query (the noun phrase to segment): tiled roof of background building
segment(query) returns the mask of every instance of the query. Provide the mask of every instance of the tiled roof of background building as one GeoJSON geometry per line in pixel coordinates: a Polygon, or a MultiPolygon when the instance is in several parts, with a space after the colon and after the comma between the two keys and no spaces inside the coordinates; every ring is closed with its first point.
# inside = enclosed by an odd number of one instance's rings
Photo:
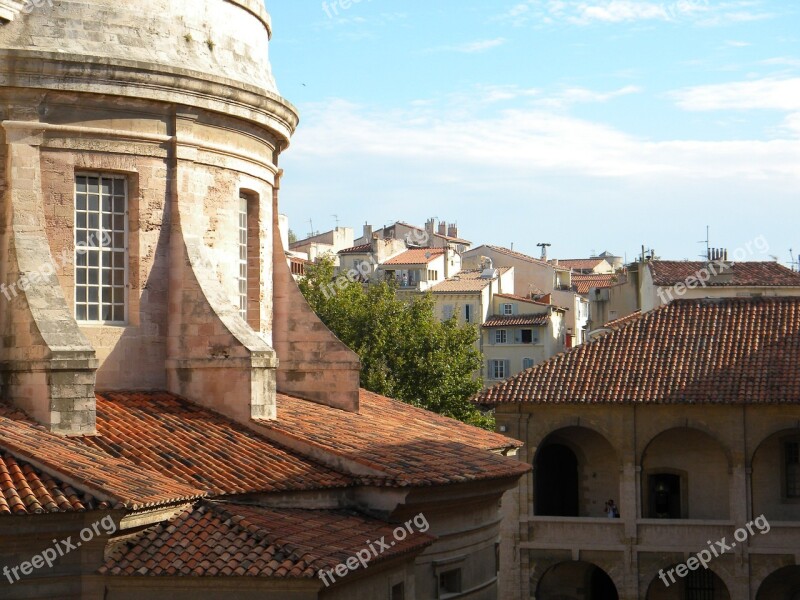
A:
{"type": "Polygon", "coordinates": [[[592,288],[607,288],[613,286],[617,281],[617,276],[614,274],[571,274],[571,280],[572,284],[578,294],[585,295],[589,293],[592,288]]]}
{"type": "Polygon", "coordinates": [[[115,393],[97,394],[97,437],[84,438],[84,442],[113,456],[124,458],[149,469],[215,494],[229,494],[347,487],[353,483],[352,479],[297,453],[287,450],[225,417],[166,392],[140,393],[115,393]]]}
{"type": "MultiPolygon", "coordinates": [[[[495,294],[495,298],[500,298],[523,302],[541,306],[554,306],[544,302],[538,301],[531,298],[517,295],[513,294],[495,294]]],[[[534,288],[534,289],[531,293],[538,295],[544,295],[542,292],[534,288]]]]}
{"type": "Polygon", "coordinates": [[[341,250],[337,254],[354,254],[367,253],[371,252],[372,245],[370,243],[366,243],[341,250]]]}
{"type": "MultiPolygon", "coordinates": [[[[736,286],[769,287],[795,286],[800,287],[800,273],[794,272],[780,264],[776,262],[740,262],[732,264],[732,281],[728,283],[723,283],[707,281],[706,286],[736,286]]],[[[653,278],[654,284],[660,286],[670,286],[684,282],[691,277],[695,277],[708,267],[708,261],[652,261],[647,263],[653,278]]]]}
{"type": "Polygon", "coordinates": [[[445,254],[445,249],[441,248],[412,248],[384,262],[383,265],[424,265],[429,263],[441,256],[445,254]]]}
{"type": "Polygon", "coordinates": [[[521,326],[544,326],[548,324],[550,319],[549,313],[545,314],[537,315],[490,316],[483,325],[484,328],[508,327],[521,326]]]}
{"type": "Polygon", "coordinates": [[[50,433],[40,426],[21,417],[19,411],[5,408],[0,411],[0,447],[14,457],[16,461],[28,463],[49,474],[55,479],[69,482],[71,486],[104,502],[115,508],[125,508],[133,510],[199,498],[205,495],[203,491],[194,486],[175,481],[171,476],[154,471],[124,459],[112,457],[102,451],[88,446],[81,441],[90,438],[72,439],[50,433]]]}
{"type": "Polygon", "coordinates": [[[481,404],[513,403],[632,403],[655,404],[696,403],[721,404],[767,404],[800,403],[800,297],[773,298],[678,300],[649,313],[621,328],[573,350],[559,355],[477,395],[475,401],[481,404]]]}
{"type": "MultiPolygon", "coordinates": [[[[494,281],[494,279],[482,278],[483,270],[464,270],[447,280],[431,287],[429,291],[433,293],[461,293],[480,292],[494,281]]],[[[510,270],[510,267],[500,267],[495,269],[499,275],[503,275],[510,270]]]]}
{"type": "Polygon", "coordinates": [[[69,512],[82,512],[87,510],[111,508],[107,502],[99,501],[89,494],[79,492],[67,484],[54,478],[48,474],[34,468],[28,463],[20,461],[10,454],[6,453],[0,459],[0,516],[12,514],[16,515],[69,512]]]}
{"type": "Polygon", "coordinates": [[[204,503],[199,506],[185,511],[170,522],[155,527],[116,549],[100,570],[101,574],[136,576],[229,576],[295,578],[315,578],[321,570],[333,569],[366,547],[368,542],[384,538],[391,547],[372,561],[370,565],[413,552],[418,552],[433,543],[434,537],[417,531],[401,541],[393,540],[394,526],[350,511],[287,509],[279,509],[223,503],[204,503]]]}
{"type": "Polygon", "coordinates": [[[559,270],[567,271],[570,269],[566,267],[558,267],[546,261],[512,250],[508,248],[490,245],[485,245],[485,247],[497,252],[523,261],[548,267],[559,270]]]}
{"type": "Polygon", "coordinates": [[[620,329],[630,323],[642,317],[642,313],[640,309],[628,315],[615,320],[610,321],[602,327],[605,328],[615,330],[620,329]]]}
{"type": "Polygon", "coordinates": [[[520,443],[501,435],[479,429],[367,391],[361,390],[359,413],[353,413],[278,394],[278,420],[257,422],[265,428],[385,474],[398,486],[430,486],[519,476],[530,470],[526,464],[490,451],[520,447],[520,443]]]}

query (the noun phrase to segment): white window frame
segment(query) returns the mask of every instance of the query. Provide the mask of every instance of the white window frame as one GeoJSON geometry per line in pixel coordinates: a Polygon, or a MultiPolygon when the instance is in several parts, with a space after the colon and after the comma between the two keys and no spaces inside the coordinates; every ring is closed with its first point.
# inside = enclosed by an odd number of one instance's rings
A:
{"type": "Polygon", "coordinates": [[[507,378],[508,374],[506,371],[506,359],[491,359],[489,363],[490,365],[490,369],[489,378],[493,380],[503,380],[507,378]]]}
{"type": "Polygon", "coordinates": [[[464,317],[465,323],[472,323],[474,317],[472,307],[472,305],[468,304],[467,303],[464,307],[464,317]]]}
{"type": "Polygon", "coordinates": [[[496,329],[494,337],[495,337],[495,344],[508,344],[508,331],[505,329],[496,329]]]}
{"type": "Polygon", "coordinates": [[[124,174],[109,172],[75,172],[73,184],[73,260],[73,314],[79,325],[96,326],[127,326],[129,315],[129,262],[130,258],[129,245],[129,208],[130,210],[128,177],[124,174]],[[98,264],[98,284],[89,284],[90,256],[91,250],[82,254],[86,259],[86,265],[82,264],[78,254],[78,236],[79,232],[78,221],[79,212],[87,214],[87,226],[79,229],[89,232],[89,214],[95,211],[98,217],[97,230],[102,239],[104,233],[111,233],[112,240],[111,246],[99,245],[98,264]],[[121,289],[123,297],[123,312],[122,319],[102,319],[104,283],[102,283],[103,273],[102,258],[105,253],[114,254],[121,250],[123,255],[123,269],[111,267],[111,304],[113,313],[114,306],[113,295],[115,289],[121,289]],[[113,192],[113,181],[122,181],[123,185],[124,202],[122,215],[123,219],[123,248],[117,248],[112,241],[116,230],[113,224],[114,216],[120,214],[113,210],[114,193],[113,192]],[[98,210],[89,211],[88,186],[86,194],[87,198],[86,210],[78,211],[78,182],[79,178],[98,178],[98,210]],[[107,231],[103,226],[102,193],[100,192],[103,180],[112,180],[112,210],[110,214],[112,223],[111,230],[107,231]],[[96,286],[98,293],[98,301],[89,303],[89,289],[96,286]],[[98,319],[88,319],[90,305],[98,305],[98,319]],[[86,283],[78,284],[78,270],[87,268],[86,283]],[[123,271],[123,283],[119,285],[112,282],[116,271],[123,271]],[[79,318],[78,311],[79,305],[85,305],[87,309],[86,318],[79,318]],[[79,289],[86,289],[86,301],[78,301],[79,289]]]}
{"type": "Polygon", "coordinates": [[[512,316],[513,314],[513,304],[509,303],[506,303],[502,305],[503,316],[512,316]]]}
{"type": "Polygon", "coordinates": [[[239,251],[239,256],[237,264],[239,269],[237,280],[239,301],[239,314],[246,322],[248,317],[248,292],[249,280],[248,276],[249,248],[249,231],[250,199],[246,193],[240,191],[238,209],[237,213],[238,219],[238,228],[237,228],[239,239],[238,243],[239,251]]]}

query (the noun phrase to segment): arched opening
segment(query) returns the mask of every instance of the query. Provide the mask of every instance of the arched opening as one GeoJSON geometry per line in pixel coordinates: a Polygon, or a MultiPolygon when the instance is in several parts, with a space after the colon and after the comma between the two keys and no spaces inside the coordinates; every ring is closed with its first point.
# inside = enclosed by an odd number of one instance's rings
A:
{"type": "Polygon", "coordinates": [[[611,578],[605,571],[593,564],[575,561],[560,563],[548,569],[542,577],[537,587],[536,600],[618,600],[618,594],[616,586],[611,578]]]}
{"type": "Polygon", "coordinates": [[[756,600],[800,600],[800,566],[787,566],[776,571],[767,577],[759,588],[756,598],[756,600]]]}
{"type": "Polygon", "coordinates": [[[674,566],[668,569],[663,569],[654,578],[648,588],[646,600],[730,600],[730,594],[726,585],[722,579],[710,569],[705,569],[701,566],[695,570],[686,572],[685,577],[679,577],[674,566]]]}
{"type": "Polygon", "coordinates": [[[754,514],[769,514],[771,520],[790,521],[800,521],[800,432],[796,429],[776,433],[770,436],[759,445],[752,457],[752,493],[754,514]]]}
{"type": "Polygon", "coordinates": [[[729,518],[729,488],[730,468],[729,459],[723,446],[711,436],[701,431],[689,428],[677,428],[663,432],[650,441],[642,456],[642,468],[641,489],[643,518],[656,519],[696,519],[721,520],[729,518]]]}
{"type": "Polygon", "coordinates": [[[559,444],[551,444],[541,449],[537,458],[536,470],[536,501],[535,514],[542,516],[559,516],[574,517],[579,516],[578,461],[573,451],[566,446],[559,444]]]}
{"type": "Polygon", "coordinates": [[[541,443],[534,459],[534,486],[533,507],[535,516],[586,517],[602,517],[607,515],[604,506],[609,499],[619,499],[619,465],[616,451],[602,435],[590,429],[579,427],[568,427],[552,433],[541,443]]]}

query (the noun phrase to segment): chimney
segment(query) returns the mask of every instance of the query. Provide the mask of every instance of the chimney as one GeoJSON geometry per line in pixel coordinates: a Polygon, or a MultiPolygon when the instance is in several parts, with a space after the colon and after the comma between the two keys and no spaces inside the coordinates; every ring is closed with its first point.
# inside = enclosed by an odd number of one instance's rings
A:
{"type": "Polygon", "coordinates": [[[434,236],[435,230],[434,232],[435,220],[436,219],[432,218],[426,222],[425,230],[428,236],[428,240],[427,246],[431,246],[434,236]]]}
{"type": "Polygon", "coordinates": [[[373,230],[372,226],[366,223],[365,223],[363,227],[363,237],[366,241],[366,243],[370,243],[372,239],[373,230]]]}
{"type": "Polygon", "coordinates": [[[447,234],[446,229],[446,223],[445,221],[441,221],[438,225],[438,231],[437,231],[439,235],[445,235],[447,234]]]}
{"type": "Polygon", "coordinates": [[[733,264],[728,261],[728,254],[727,249],[719,248],[710,249],[709,256],[709,260],[706,265],[709,275],[709,283],[719,285],[732,285],[734,281],[733,264]]]}
{"type": "Polygon", "coordinates": [[[449,237],[458,238],[458,229],[457,224],[450,224],[448,228],[448,232],[447,234],[449,237]]]}

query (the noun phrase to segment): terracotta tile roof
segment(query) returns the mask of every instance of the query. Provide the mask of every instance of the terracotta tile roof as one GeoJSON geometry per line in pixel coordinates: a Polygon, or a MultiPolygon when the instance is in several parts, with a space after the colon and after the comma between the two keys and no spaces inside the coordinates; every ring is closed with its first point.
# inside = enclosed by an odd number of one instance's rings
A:
{"type": "Polygon", "coordinates": [[[370,242],[365,244],[358,245],[348,248],[339,251],[338,254],[354,254],[367,253],[371,252],[372,246],[370,242]]]}
{"type": "MultiPolygon", "coordinates": [[[[552,306],[552,305],[527,297],[517,295],[513,294],[495,294],[495,297],[517,301],[542,306],[552,306]]],[[[540,294],[538,290],[532,292],[536,295],[543,295],[545,294],[540,294]]],[[[558,308],[557,306],[552,308],[558,308]]]]}
{"type": "Polygon", "coordinates": [[[112,457],[101,451],[87,446],[83,441],[89,438],[73,439],[52,434],[33,422],[22,419],[17,411],[5,409],[0,414],[0,446],[18,461],[30,463],[58,480],[69,482],[71,486],[100,500],[108,502],[111,507],[135,510],[147,507],[169,504],[202,497],[204,493],[195,487],[179,482],[159,472],[149,470],[126,460],[112,457]]]}
{"type": "Polygon", "coordinates": [[[481,327],[488,328],[523,326],[546,326],[550,320],[549,314],[541,314],[539,315],[523,315],[501,316],[490,316],[481,327]]]}
{"type": "Polygon", "coordinates": [[[396,486],[426,486],[520,476],[529,470],[527,464],[489,451],[520,447],[520,442],[366,391],[361,389],[359,413],[351,413],[280,394],[278,398],[278,421],[257,421],[265,428],[385,474],[396,486]]]}
{"type": "Polygon", "coordinates": [[[67,484],[54,478],[48,474],[36,469],[28,463],[19,461],[9,453],[5,453],[0,459],[0,515],[18,515],[69,512],[83,512],[87,510],[111,508],[109,503],[98,500],[89,494],[79,492],[67,484]]]}
{"type": "MultiPolygon", "coordinates": [[[[717,283],[709,281],[705,284],[709,286],[726,286],[774,287],[793,286],[800,287],[800,273],[793,272],[788,268],[776,262],[740,262],[732,264],[732,283],[717,283]]],[[[653,278],[654,284],[660,286],[671,286],[696,276],[707,267],[707,261],[652,261],[647,263],[653,278]]]]}
{"type": "MultiPolygon", "coordinates": [[[[480,292],[489,285],[494,280],[481,278],[482,270],[466,270],[460,272],[455,276],[430,288],[429,291],[433,293],[459,293],[480,292]]],[[[499,275],[504,274],[510,270],[510,267],[501,267],[496,269],[499,275]]]]}
{"type": "MultiPolygon", "coordinates": [[[[593,258],[591,259],[558,259],[558,263],[557,266],[578,270],[592,270],[601,264],[606,259],[602,258],[593,258]]],[[[549,261],[554,264],[555,264],[555,261],[549,261]]]]}
{"type": "Polygon", "coordinates": [[[519,402],[538,403],[628,403],[659,404],[692,403],[727,404],[763,404],[800,403],[800,297],[780,298],[742,298],[678,300],[645,315],[624,327],[534,367],[507,381],[480,393],[475,399],[480,404],[519,402]]]}
{"type": "Polygon", "coordinates": [[[571,280],[572,284],[578,294],[585,295],[589,293],[592,288],[608,288],[613,286],[618,280],[617,275],[613,274],[571,274],[571,280]]]}
{"type": "Polygon", "coordinates": [[[605,328],[615,330],[620,329],[628,324],[641,318],[642,314],[641,310],[638,310],[628,315],[620,318],[607,323],[602,327],[605,328]]]}
{"type": "Polygon", "coordinates": [[[225,417],[166,392],[138,393],[113,392],[97,394],[97,427],[99,436],[83,439],[86,444],[146,468],[166,474],[173,479],[216,494],[229,494],[347,487],[353,483],[352,479],[299,454],[287,450],[225,417]]]}
{"type": "Polygon", "coordinates": [[[445,254],[445,249],[441,248],[412,248],[384,262],[382,265],[425,265],[440,257],[445,254]]]}
{"type": "Polygon", "coordinates": [[[485,247],[497,252],[519,260],[552,268],[557,270],[568,271],[569,268],[554,265],[546,261],[521,253],[515,251],[508,248],[490,245],[485,245],[485,247]]]}
{"type": "Polygon", "coordinates": [[[204,503],[197,507],[187,510],[168,523],[157,526],[115,549],[99,572],[103,574],[130,576],[234,576],[306,579],[317,577],[320,571],[333,569],[366,547],[368,542],[383,539],[392,546],[372,561],[370,565],[411,553],[419,552],[434,542],[434,537],[417,531],[398,542],[393,535],[394,526],[350,511],[326,510],[280,509],[224,503],[204,503]]]}

